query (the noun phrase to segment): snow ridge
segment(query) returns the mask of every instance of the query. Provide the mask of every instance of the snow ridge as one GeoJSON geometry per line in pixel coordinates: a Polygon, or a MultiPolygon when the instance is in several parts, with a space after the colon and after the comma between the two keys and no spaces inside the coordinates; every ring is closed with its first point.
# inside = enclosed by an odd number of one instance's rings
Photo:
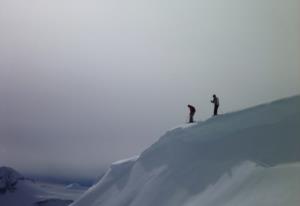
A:
{"type": "Polygon", "coordinates": [[[206,121],[186,127],[180,127],[169,131],[137,158],[127,161],[122,161],[121,164],[112,165],[103,178],[71,206],[164,206],[201,205],[206,206],[227,205],[260,205],[273,206],[274,202],[272,198],[276,192],[276,197],[286,197],[276,200],[283,205],[297,206],[299,202],[297,198],[300,192],[300,188],[295,186],[293,191],[289,190],[290,194],[284,194],[280,188],[267,189],[278,179],[282,182],[275,187],[287,187],[292,182],[299,182],[300,173],[294,172],[299,167],[292,165],[300,163],[300,152],[299,148],[300,140],[300,96],[293,97],[258,106],[248,109],[211,118],[206,121]],[[291,174],[292,180],[287,180],[284,174],[291,174]],[[283,164],[289,165],[279,170],[283,164]],[[259,190],[260,195],[252,191],[259,190]],[[215,191],[213,197],[210,191],[215,191]],[[254,196],[249,197],[246,192],[254,196]],[[288,201],[289,197],[293,201],[288,201]],[[243,203],[243,199],[248,200],[243,203]],[[276,172],[280,170],[285,172],[276,172]]]}

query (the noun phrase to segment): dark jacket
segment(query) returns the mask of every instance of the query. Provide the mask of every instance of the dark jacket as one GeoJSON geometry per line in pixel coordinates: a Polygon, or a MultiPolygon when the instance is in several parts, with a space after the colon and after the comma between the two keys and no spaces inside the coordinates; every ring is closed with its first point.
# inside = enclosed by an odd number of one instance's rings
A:
{"type": "Polygon", "coordinates": [[[212,101],[211,102],[215,104],[217,106],[219,106],[219,100],[217,96],[214,96],[212,101]]]}
{"type": "Polygon", "coordinates": [[[190,114],[194,114],[196,111],[195,107],[191,105],[188,105],[188,106],[190,110],[190,114]]]}

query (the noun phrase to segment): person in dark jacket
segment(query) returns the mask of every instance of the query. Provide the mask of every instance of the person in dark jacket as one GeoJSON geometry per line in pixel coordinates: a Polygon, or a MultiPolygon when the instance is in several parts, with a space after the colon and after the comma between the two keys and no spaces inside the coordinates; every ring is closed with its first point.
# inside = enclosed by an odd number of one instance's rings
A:
{"type": "Polygon", "coordinates": [[[213,100],[211,100],[211,103],[215,104],[214,105],[214,116],[218,115],[219,102],[219,98],[214,94],[213,96],[213,100]]]}
{"type": "Polygon", "coordinates": [[[196,111],[195,107],[191,105],[187,105],[187,108],[188,106],[190,111],[189,116],[189,123],[193,123],[194,122],[193,118],[196,111]]]}

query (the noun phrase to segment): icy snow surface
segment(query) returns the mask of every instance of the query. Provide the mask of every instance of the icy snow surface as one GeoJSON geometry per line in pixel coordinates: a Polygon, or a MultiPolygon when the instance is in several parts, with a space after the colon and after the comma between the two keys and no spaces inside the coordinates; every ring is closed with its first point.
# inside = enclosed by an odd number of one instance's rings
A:
{"type": "Polygon", "coordinates": [[[284,205],[299,206],[300,178],[300,95],[244,110],[210,118],[209,120],[184,127],[179,127],[169,131],[137,158],[113,164],[99,182],[88,190],[79,200],[72,204],[72,206],[194,206],[246,206],[250,205],[271,206],[284,205]]]}

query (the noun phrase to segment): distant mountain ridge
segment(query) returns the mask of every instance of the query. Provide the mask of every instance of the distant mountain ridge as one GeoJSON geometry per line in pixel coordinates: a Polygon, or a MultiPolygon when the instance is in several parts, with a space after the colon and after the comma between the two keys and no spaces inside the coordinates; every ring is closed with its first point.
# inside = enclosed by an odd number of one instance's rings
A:
{"type": "Polygon", "coordinates": [[[75,190],[71,188],[69,189],[59,185],[45,184],[41,184],[25,177],[18,172],[12,168],[8,167],[0,167],[0,205],[3,206],[66,206],[72,203],[74,199],[78,197],[86,188],[82,187],[78,188],[75,190]]]}
{"type": "Polygon", "coordinates": [[[0,167],[0,194],[4,194],[7,192],[13,192],[16,190],[16,186],[18,183],[18,181],[25,180],[25,179],[23,176],[13,169],[8,167],[0,167]]]}

